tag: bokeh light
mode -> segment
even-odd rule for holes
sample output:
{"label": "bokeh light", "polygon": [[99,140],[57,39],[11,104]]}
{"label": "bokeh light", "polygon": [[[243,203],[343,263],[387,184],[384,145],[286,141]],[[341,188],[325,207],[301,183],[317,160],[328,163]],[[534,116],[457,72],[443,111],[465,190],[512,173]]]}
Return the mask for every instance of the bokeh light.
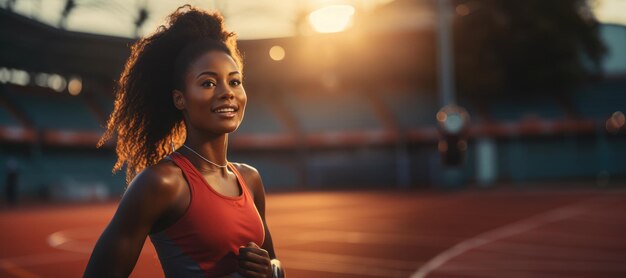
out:
{"label": "bokeh light", "polygon": [[269,54],[272,60],[276,61],[280,61],[284,59],[285,57],[285,51],[283,47],[276,45],[274,46],[272,46],[269,51]]}
{"label": "bokeh light", "polygon": [[25,86],[25,85],[29,84],[30,80],[30,76],[26,71],[15,69],[13,69],[11,75],[10,82],[14,84]]}
{"label": "bokeh light", "polygon": [[461,5],[457,5],[455,9],[456,13],[460,16],[465,16],[469,14],[470,13],[470,9],[468,5],[464,4],[459,4]]}
{"label": "bokeh light", "polygon": [[615,111],[611,116],[606,122],[605,125],[606,130],[610,133],[615,134],[619,132],[624,126],[626,122],[626,118],[624,114],[620,111]]}
{"label": "bokeh light", "polygon": [[68,85],[68,91],[70,94],[75,96],[81,93],[82,89],[82,81],[81,79],[76,77],[72,77],[69,82]]}
{"label": "bokeh light", "polygon": [[4,68],[0,68],[0,83],[7,83],[11,78],[11,72],[9,69],[2,67]]}
{"label": "bokeh light", "polygon": [[35,84],[42,87],[47,87],[48,85],[48,77],[49,77],[47,73],[39,73],[35,75]]}
{"label": "bokeh light", "polygon": [[47,83],[48,87],[49,87],[58,92],[62,92],[66,87],[67,83],[65,79],[61,76],[57,74],[52,74],[48,76]]}

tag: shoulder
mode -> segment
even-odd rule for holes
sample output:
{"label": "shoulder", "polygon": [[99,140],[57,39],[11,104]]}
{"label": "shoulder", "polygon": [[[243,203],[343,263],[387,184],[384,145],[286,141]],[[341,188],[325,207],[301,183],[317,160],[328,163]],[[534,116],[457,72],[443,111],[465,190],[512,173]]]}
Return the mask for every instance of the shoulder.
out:
{"label": "shoulder", "polygon": [[257,169],[247,164],[243,163],[236,163],[230,162],[240,173],[246,184],[253,193],[254,197],[260,196],[264,196],[264,187],[262,181],[261,176]]}
{"label": "shoulder", "polygon": [[249,164],[232,162],[231,163],[241,174],[246,180],[246,181],[249,179],[254,180],[258,179],[259,180],[261,179],[260,175],[257,169],[252,166],[248,165]]}
{"label": "shoulder", "polygon": [[184,178],[181,169],[176,166],[171,160],[163,160],[158,163],[148,167],[141,171],[131,182],[125,195],[143,195],[143,197],[148,197],[160,203],[169,201],[172,202],[181,194],[186,187]]}
{"label": "shoulder", "polygon": [[148,233],[162,216],[176,208],[188,191],[185,191],[186,184],[182,175],[182,171],[171,162],[164,161],[148,167],[141,171],[131,182],[123,196],[120,202],[112,223],[116,223],[115,227],[122,233],[134,234],[139,231]]}

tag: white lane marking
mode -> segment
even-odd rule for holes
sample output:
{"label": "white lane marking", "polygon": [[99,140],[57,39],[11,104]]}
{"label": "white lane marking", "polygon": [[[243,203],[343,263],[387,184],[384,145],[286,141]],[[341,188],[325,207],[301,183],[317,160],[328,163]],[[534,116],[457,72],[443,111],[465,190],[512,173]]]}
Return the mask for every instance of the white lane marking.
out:
{"label": "white lane marking", "polygon": [[421,266],[410,278],[423,278],[431,272],[450,260],[455,257],[466,252],[471,249],[508,237],[525,232],[544,225],[566,219],[582,213],[586,210],[581,207],[581,204],[596,200],[602,198],[602,196],[578,202],[572,205],[568,205],[534,216],[488,231],[467,239],[443,251]]}
{"label": "white lane marking", "polygon": [[590,248],[552,246],[548,246],[544,244],[535,244],[519,243],[507,241],[500,241],[484,246],[480,249],[481,253],[497,253],[504,256],[511,255],[529,256],[535,258],[541,258],[546,260],[559,259],[565,259],[581,261],[587,261],[585,260],[612,262],[618,261],[620,262],[624,261],[624,255],[619,252],[614,252],[603,250],[598,250]]}
{"label": "white lane marking", "polygon": [[103,229],[92,227],[80,227],[82,228],[77,228],[58,231],[49,235],[47,238],[48,245],[54,248],[62,250],[85,254],[90,254],[93,249],[95,242],[99,233]]}
{"label": "white lane marking", "polygon": [[606,272],[611,273],[619,272],[622,273],[626,271],[626,265],[622,262],[598,262],[591,260],[547,260],[541,261],[529,259],[512,260],[508,258],[506,260],[502,259],[486,261],[462,263],[454,263],[448,264],[438,269],[438,271],[447,272],[456,272],[460,273],[471,272],[479,272],[483,271],[487,272],[496,271],[519,271],[540,272],[561,271],[565,270],[572,271],[592,272],[597,274]]}

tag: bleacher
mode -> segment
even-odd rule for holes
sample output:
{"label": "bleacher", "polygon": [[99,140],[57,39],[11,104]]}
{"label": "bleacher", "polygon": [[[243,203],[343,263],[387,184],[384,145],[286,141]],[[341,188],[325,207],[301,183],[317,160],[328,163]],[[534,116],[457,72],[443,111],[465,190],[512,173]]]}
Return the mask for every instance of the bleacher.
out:
{"label": "bleacher", "polygon": [[591,85],[577,91],[573,96],[576,108],[582,117],[604,120],[611,116],[611,114],[617,111],[626,112],[626,82],[622,80],[611,80],[598,84]]}
{"label": "bleacher", "polygon": [[375,115],[370,103],[368,103],[365,96],[361,96],[356,92],[292,92],[284,95],[282,99],[286,108],[290,111],[297,121],[301,129],[306,133],[311,133],[335,131],[373,130],[382,128],[383,125],[380,119]]}
{"label": "bleacher", "polygon": [[248,102],[246,106],[244,120],[238,129],[236,134],[274,134],[287,132],[286,127],[281,123],[277,113],[272,111],[272,109],[266,102],[256,99],[252,96],[249,96]]}
{"label": "bleacher", "polygon": [[[230,160],[252,164],[259,169],[272,190],[301,184],[304,175],[308,185],[318,187],[357,184],[381,184],[396,180],[398,157],[387,148],[323,149],[310,150],[305,161],[291,148],[274,146],[270,151],[261,148],[243,150],[233,149]],[[250,97],[244,121],[234,136],[254,138],[260,135],[289,135],[293,131],[286,127],[280,113],[288,113],[284,117],[295,119],[297,125],[305,134],[334,133],[383,129],[383,121],[376,113],[370,99],[355,92],[339,94],[297,92],[260,100],[258,95]],[[4,163],[11,157],[17,161],[23,173],[39,173],[35,175],[22,175],[23,192],[36,192],[44,188],[53,188],[61,184],[103,185],[112,194],[118,194],[124,189],[124,174],[113,175],[109,172],[115,160],[112,150],[77,149],[70,147],[56,147],[45,145],[40,153],[23,149],[19,152],[3,153],[0,157]],[[578,143],[587,146],[582,148],[575,144],[562,144],[547,140],[528,141],[523,144],[516,140],[499,143],[500,176],[516,179],[556,178],[574,172],[588,176],[602,169],[614,172],[622,171],[611,154],[607,158],[598,157],[589,140],[584,139]],[[60,130],[102,132],[95,114],[81,96],[75,97],[40,88],[3,85],[3,99],[16,110],[23,112],[35,125],[36,130]],[[435,115],[438,108],[435,94],[408,92],[377,92],[376,100],[389,111],[402,131],[436,126]],[[519,101],[501,98],[489,103],[488,114],[494,122],[517,122],[530,115],[549,120],[562,119],[564,114],[556,100],[534,99]],[[573,96],[581,117],[603,119],[615,111],[624,109],[623,83],[607,82],[579,91]],[[436,176],[432,165],[436,160],[424,159],[425,151],[409,153],[412,180],[432,179]],[[12,112],[0,105],[0,127],[21,126],[20,122]],[[113,99],[101,95],[95,98],[103,107],[112,106]],[[580,167],[585,161],[601,161],[598,167]],[[609,149],[623,148],[622,144],[607,140],[606,145]],[[567,161],[555,158],[557,154],[569,154]],[[284,105],[285,111],[274,111],[275,105]],[[474,168],[473,161],[468,161],[469,169]],[[475,123],[476,115],[470,108]],[[5,174],[6,169],[1,169],[0,174]],[[355,176],[356,172],[368,174]],[[436,152],[428,155],[436,158]],[[464,105],[471,103],[465,100]]]}
{"label": "bleacher", "polygon": [[18,119],[18,118],[9,111],[9,105],[3,97],[5,95],[5,91],[6,89],[4,85],[0,85],[0,126],[7,127],[12,126],[10,127],[18,126],[21,124]]}
{"label": "bleacher", "polygon": [[401,128],[407,129],[428,126],[436,126],[436,120],[435,116],[439,108],[436,96],[429,92],[389,92],[380,94],[381,99],[389,110],[394,116]]}
{"label": "bleacher", "polygon": [[119,194],[124,187],[124,172],[119,172],[115,175],[112,174],[111,170],[116,160],[115,155],[109,151],[103,150],[96,151],[92,150],[77,150],[66,148],[61,149],[45,149],[42,154],[41,169],[47,183],[53,186],[57,186],[66,183],[71,183],[87,185],[102,185],[115,194]]}
{"label": "bleacher", "polygon": [[19,126],[20,124],[18,120],[4,107],[0,105],[0,126]]}
{"label": "bleacher", "polygon": [[267,190],[277,190],[288,188],[292,188],[295,186],[300,185],[301,180],[299,176],[298,161],[298,157],[288,150],[278,151],[273,150],[271,151],[239,151],[235,150],[230,152],[229,156],[229,160],[251,165],[257,169],[261,175]]}
{"label": "bleacher", "polygon": [[91,99],[96,107],[97,105],[96,109],[98,109],[108,116],[113,111],[114,105],[114,97],[112,92],[107,92],[96,89],[88,96],[87,97]]}
{"label": "bleacher", "polygon": [[543,119],[552,119],[550,120],[564,118],[565,114],[556,99],[547,97],[525,98],[518,97],[514,98],[507,97],[494,99],[489,102],[488,111],[492,118],[498,121],[509,122],[514,122],[522,120],[528,117],[537,117]]}
{"label": "bleacher", "polygon": [[32,156],[32,153],[27,146],[16,146],[10,149],[3,149],[0,153],[0,175],[3,179],[1,184],[4,184],[4,178],[6,177],[8,169],[8,164],[12,161],[16,163],[19,175],[18,181],[20,186],[20,191],[29,194],[37,194],[37,189],[40,183],[40,177],[34,173],[38,173],[35,161]]}
{"label": "bleacher", "polygon": [[71,96],[67,94],[62,94],[49,89],[41,88],[37,87],[7,86],[3,92],[6,98],[18,109],[24,112],[38,129],[58,129],[81,130],[95,130],[99,129],[99,121],[95,113],[89,110],[80,96]]}

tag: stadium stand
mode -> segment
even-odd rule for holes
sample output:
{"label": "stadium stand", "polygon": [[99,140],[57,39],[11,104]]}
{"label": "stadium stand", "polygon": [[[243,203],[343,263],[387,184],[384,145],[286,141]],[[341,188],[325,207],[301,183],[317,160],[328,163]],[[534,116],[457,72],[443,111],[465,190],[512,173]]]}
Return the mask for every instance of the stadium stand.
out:
{"label": "stadium stand", "polygon": [[0,126],[16,126],[20,125],[19,121],[3,106],[0,106]]}
{"label": "stadium stand", "polygon": [[373,129],[380,129],[382,126],[381,120],[375,116],[370,105],[365,99],[365,97],[353,92],[307,92],[299,91],[287,93],[283,96],[284,104],[294,116],[299,124],[304,133],[310,133],[336,131],[364,130]]}
{"label": "stadium stand", "polygon": [[544,119],[558,119],[564,117],[564,113],[554,98],[542,97],[538,97],[536,98],[499,98],[491,100],[489,103],[488,109],[491,117],[499,121],[510,122],[519,121],[529,117],[538,117]]}
{"label": "stadium stand", "polygon": [[248,96],[248,103],[246,106],[245,115],[245,119],[237,130],[237,134],[263,134],[270,133],[268,134],[283,133],[287,131],[286,127],[281,123],[277,115],[267,103],[260,99],[255,98],[255,96]]}
{"label": "stadium stand", "polygon": [[263,180],[266,185],[270,185],[266,189],[270,191],[287,189],[297,187],[302,185],[302,173],[299,167],[299,159],[290,150],[270,150],[268,151],[259,150],[255,151],[233,151],[229,156],[230,160],[253,165],[262,175]]}
{"label": "stadium stand", "polygon": [[381,94],[379,96],[392,113],[399,124],[400,127],[406,129],[427,126],[432,126],[436,125],[435,115],[438,109],[437,98],[428,92],[390,92]]}
{"label": "stadium stand", "polygon": [[20,126],[22,124],[16,116],[10,111],[12,107],[8,102],[5,97],[5,91],[6,89],[4,84],[0,84],[0,126],[7,127],[12,126],[12,127],[16,126]]}
{"label": "stadium stand", "polygon": [[[435,88],[422,87],[414,80],[429,79],[423,76],[411,77],[402,84],[413,84],[404,89],[388,89],[394,84],[380,84],[378,88],[364,91],[354,84],[340,84],[353,89],[325,89],[323,84],[302,83],[297,74],[291,75],[283,64],[277,63],[265,68],[269,60],[264,49],[275,44],[284,44],[294,48],[298,46],[298,39],[282,38],[257,41],[243,41],[240,45],[250,64],[246,70],[256,75],[245,81],[249,99],[244,122],[231,138],[229,160],[252,164],[261,172],[268,190],[307,187],[330,187],[360,185],[391,186],[395,184],[438,184],[442,171],[437,145],[438,136],[435,115],[439,108]],[[110,145],[98,150],[94,147],[103,130],[101,126],[113,108],[112,85],[123,65],[131,40],[63,31],[11,14],[0,18],[0,30],[16,38],[0,38],[14,44],[0,44],[2,49],[24,58],[34,55],[54,57],[45,65],[29,61],[16,61],[0,55],[0,69],[18,69],[28,73],[47,72],[70,72],[83,77],[84,85],[83,92],[77,96],[33,85],[0,84],[0,162],[17,161],[21,168],[20,187],[24,193],[41,194],[55,190],[68,190],[67,185],[102,188],[116,197],[124,188],[123,172],[113,177],[109,171],[116,159]],[[465,167],[458,172],[470,182],[475,177],[477,156],[475,140],[479,138],[493,138],[497,152],[497,176],[499,180],[523,181],[555,178],[580,178],[595,179],[600,173],[626,178],[626,164],[621,163],[626,144],[621,136],[607,134],[603,123],[614,111],[626,111],[625,82],[621,72],[610,72],[612,77],[572,93],[571,100],[577,117],[570,118],[561,100],[540,98],[522,100],[501,98],[492,101],[461,98],[458,102],[467,109],[472,118]],[[49,48],[25,47],[29,36],[38,37],[48,34],[52,42]],[[624,49],[620,40],[612,38],[610,47],[614,56]],[[72,45],[72,49],[88,49],[88,56],[74,55],[65,44]],[[295,50],[286,60],[292,67],[299,64]],[[4,30],[7,26],[14,26],[24,38]],[[6,175],[6,167],[2,164],[0,175]],[[351,76],[362,74],[355,69]],[[86,67],[95,63],[102,67]],[[390,68],[379,70],[385,74]],[[348,82],[359,83],[357,78]]]}
{"label": "stadium stand", "polygon": [[578,112],[584,118],[589,118],[605,120],[612,115],[611,114],[617,111],[626,111],[626,93],[624,89],[626,86],[626,82],[623,80],[606,80],[603,83],[585,87],[585,88],[577,91],[573,96],[576,108]]}
{"label": "stadium stand", "polygon": [[115,157],[111,152],[107,151],[82,150],[69,148],[48,148],[43,150],[41,167],[47,186],[52,187],[58,186],[69,183],[79,186],[102,186],[114,194],[122,193],[124,181],[124,173],[122,172],[112,175],[111,170],[115,162]]}
{"label": "stadium stand", "polygon": [[99,126],[98,119],[94,113],[88,109],[80,96],[75,97],[65,94],[60,94],[50,89],[46,89],[33,86],[28,87],[16,86],[9,86],[4,90],[6,98],[10,100],[17,108],[25,112],[37,128],[44,129],[96,130]]}
{"label": "stadium stand", "polygon": [[[0,174],[2,177],[6,177],[9,162],[12,161],[17,164],[19,176],[18,180],[20,192],[30,195],[34,195],[38,194],[37,190],[41,177],[33,173],[37,173],[37,164],[33,158],[30,148],[26,145],[16,145],[9,149],[4,147],[0,155]],[[4,185],[4,179],[2,184]]]}

